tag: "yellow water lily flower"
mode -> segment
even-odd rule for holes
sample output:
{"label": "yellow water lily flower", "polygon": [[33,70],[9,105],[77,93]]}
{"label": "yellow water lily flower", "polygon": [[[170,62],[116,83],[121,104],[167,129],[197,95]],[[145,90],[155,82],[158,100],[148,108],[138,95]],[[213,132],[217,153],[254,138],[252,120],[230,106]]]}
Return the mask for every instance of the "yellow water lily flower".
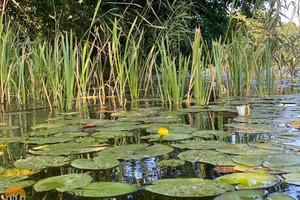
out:
{"label": "yellow water lily flower", "polygon": [[7,144],[4,144],[0,143],[0,151],[3,150],[4,150],[8,148]]}
{"label": "yellow water lily flower", "polygon": [[164,136],[168,135],[168,130],[165,128],[161,128],[158,130],[158,134],[162,136]]}

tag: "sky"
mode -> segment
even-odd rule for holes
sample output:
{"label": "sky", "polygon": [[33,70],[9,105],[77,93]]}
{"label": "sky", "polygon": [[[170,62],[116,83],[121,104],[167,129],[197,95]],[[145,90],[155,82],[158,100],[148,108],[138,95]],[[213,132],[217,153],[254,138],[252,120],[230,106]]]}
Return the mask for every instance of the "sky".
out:
{"label": "sky", "polygon": [[281,20],[284,22],[287,22],[292,21],[296,23],[299,27],[300,21],[300,0],[281,0],[282,5],[281,12],[282,13],[288,17],[281,16]]}

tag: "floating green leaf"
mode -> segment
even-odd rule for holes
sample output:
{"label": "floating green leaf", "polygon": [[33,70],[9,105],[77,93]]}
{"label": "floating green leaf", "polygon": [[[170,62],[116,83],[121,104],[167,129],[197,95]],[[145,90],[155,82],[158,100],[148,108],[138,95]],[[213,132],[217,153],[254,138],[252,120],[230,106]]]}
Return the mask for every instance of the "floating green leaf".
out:
{"label": "floating green leaf", "polygon": [[299,185],[300,187],[300,172],[298,171],[299,172],[295,172],[283,175],[284,179],[283,181],[290,184]]}
{"label": "floating green leaf", "polygon": [[277,184],[280,180],[278,176],[274,175],[264,172],[258,172],[256,173],[236,173],[222,176],[217,178],[216,180],[222,181],[222,182],[235,185],[236,189],[252,189],[265,188],[273,186]]}
{"label": "floating green leaf", "polygon": [[41,136],[47,136],[52,135],[56,133],[58,133],[58,131],[50,129],[39,129],[38,131],[27,133],[28,136],[32,137],[36,136],[34,137]]}
{"label": "floating green leaf", "polygon": [[272,194],[265,198],[263,199],[266,200],[296,200],[296,199],[288,195],[280,193],[274,193],[276,194]]}
{"label": "floating green leaf", "polygon": [[[184,140],[192,138],[192,135],[190,134],[169,134],[165,136],[164,135],[161,141],[175,141]],[[151,134],[153,135],[144,136],[140,138],[145,139],[150,139],[149,141],[151,142],[156,141],[160,141],[160,135],[156,134]]]}
{"label": "floating green leaf", "polygon": [[76,168],[83,169],[84,169],[103,170],[113,168],[119,165],[119,161],[111,158],[109,157],[96,157],[91,160],[92,159],[77,159],[72,162],[71,165]]}
{"label": "floating green leaf", "polygon": [[232,162],[232,156],[226,154],[211,150],[190,150],[181,153],[177,156],[182,160],[183,160],[191,162],[199,162],[208,163],[213,165],[222,166],[233,166],[236,164]]}
{"label": "floating green leaf", "polygon": [[100,156],[107,156],[111,158],[112,159],[121,159],[126,160],[137,159],[141,159],[153,157],[161,155],[165,155],[173,151],[172,147],[166,145],[158,144],[150,146],[147,144],[130,144],[132,145],[127,145],[119,146],[111,148],[108,148],[97,154]]}
{"label": "floating green leaf", "polygon": [[243,190],[239,191],[229,192],[221,195],[214,199],[215,200],[255,200],[263,198],[265,191],[263,190]]}
{"label": "floating green leaf", "polygon": [[40,156],[36,157],[28,157],[25,159],[23,159],[17,160],[14,164],[15,167],[33,170],[43,169],[49,167],[55,167],[62,166],[69,163],[70,161],[70,159],[66,157],[58,156]]}
{"label": "floating green leaf", "polygon": [[269,156],[263,164],[263,166],[268,167],[278,167],[287,166],[296,165],[300,164],[300,155],[290,154],[292,153],[285,153],[287,154],[282,154]]}
{"label": "floating green leaf", "polygon": [[243,165],[250,166],[261,166],[267,158],[267,156],[250,156],[243,155],[239,156],[234,156],[232,159],[232,161]]}
{"label": "floating green leaf", "polygon": [[224,183],[214,180],[207,180],[196,178],[179,178],[175,179],[164,179],[152,182],[153,185],[148,186],[144,189],[151,192],[163,195],[174,197],[202,197],[215,196],[234,189],[234,187],[228,184]]}
{"label": "floating green leaf", "polygon": [[82,132],[65,132],[61,133],[58,133],[53,136],[58,137],[67,137],[71,138],[78,137],[88,136],[88,133]]}
{"label": "floating green leaf", "polygon": [[55,137],[52,136],[48,137],[32,137],[26,140],[20,142],[27,144],[48,144],[63,143],[68,141],[72,141],[73,139],[74,138],[66,137]]}
{"label": "floating green leaf", "polygon": [[78,188],[82,187],[86,185],[92,181],[92,177],[88,175],[84,174],[68,174],[66,175],[56,176],[44,179],[37,182],[34,186],[35,191],[40,192],[47,191],[55,189],[61,192],[69,191]]}
{"label": "floating green leaf", "polygon": [[176,159],[171,159],[169,160],[163,160],[158,162],[157,165],[157,166],[166,167],[175,167],[180,166],[185,164],[185,161]]}
{"label": "floating green leaf", "polygon": [[274,167],[270,167],[270,169],[276,173],[288,173],[300,171],[300,165],[296,165],[294,166],[290,166]]}
{"label": "floating green leaf", "polygon": [[[140,128],[139,124],[141,123],[136,121],[134,122],[125,122],[113,121],[109,123],[104,124],[105,128],[110,128],[106,130],[115,131],[121,131],[132,130]],[[103,132],[103,128],[101,129],[96,129],[96,130],[101,132],[102,130]]]}
{"label": "floating green leaf", "polygon": [[124,136],[122,137],[128,136],[132,136],[133,134],[132,132],[124,131],[116,130],[118,131],[108,130],[103,130],[105,131],[101,130],[103,131],[93,133],[92,136],[93,137],[101,139],[107,139],[117,137]]}
{"label": "floating green leaf", "polygon": [[228,145],[224,142],[217,141],[213,140],[189,140],[185,141],[181,141],[180,143],[175,144],[171,144],[171,146],[182,149],[200,149],[204,150],[215,149],[221,147],[226,146]]}
{"label": "floating green leaf", "polygon": [[241,133],[247,133],[251,134],[260,133],[270,133],[276,130],[272,127],[272,126],[264,124],[257,124],[239,123],[233,123],[229,124],[224,125],[226,126],[232,127],[234,128],[233,131]]}
{"label": "floating green leaf", "polygon": [[62,127],[66,125],[62,123],[46,123],[44,124],[38,124],[31,127],[33,129],[39,129],[44,128],[49,129],[53,128]]}
{"label": "floating green leaf", "polygon": [[103,197],[101,198],[108,197],[113,197],[128,194],[136,191],[137,189],[136,187],[128,184],[115,182],[93,182],[95,183],[90,183],[85,186],[78,189],[72,190],[68,192],[73,193],[78,196],[91,197]]}
{"label": "floating green leaf", "polygon": [[226,146],[215,149],[218,151],[224,153],[232,154],[247,155],[266,155],[279,154],[282,152],[278,151],[274,151],[268,150],[258,149],[254,147],[252,147],[247,144],[229,144]]}
{"label": "floating green leaf", "polygon": [[284,146],[282,145],[277,144],[277,143],[272,142],[262,143],[252,142],[247,144],[251,145],[249,146],[255,147],[259,149],[271,150],[278,151],[282,151],[284,150]]}
{"label": "floating green leaf", "polygon": [[106,144],[90,143],[79,143],[69,142],[71,143],[67,143],[55,144],[47,145],[36,147],[28,151],[31,152],[29,153],[40,155],[52,155],[50,156],[59,155],[65,155],[76,154],[92,152],[96,152],[106,148],[105,145]]}
{"label": "floating green leaf", "polygon": [[189,134],[194,132],[198,130],[198,129],[187,125],[181,124],[180,125],[176,124],[154,124],[153,127],[147,129],[146,131],[153,134],[157,134],[159,129],[162,127],[167,128],[169,133],[172,134]]}
{"label": "floating green leaf", "polygon": [[1,177],[0,180],[0,194],[6,193],[6,192],[9,188],[17,185],[23,188],[29,187],[30,186],[34,184],[34,181],[28,180],[24,180],[28,178],[27,176],[16,176],[14,177]]}
{"label": "floating green leaf", "polygon": [[193,133],[193,136],[198,137],[209,139],[213,139],[215,137],[225,138],[233,136],[232,135],[232,133],[226,131],[212,130],[205,130],[201,131],[197,131]]}

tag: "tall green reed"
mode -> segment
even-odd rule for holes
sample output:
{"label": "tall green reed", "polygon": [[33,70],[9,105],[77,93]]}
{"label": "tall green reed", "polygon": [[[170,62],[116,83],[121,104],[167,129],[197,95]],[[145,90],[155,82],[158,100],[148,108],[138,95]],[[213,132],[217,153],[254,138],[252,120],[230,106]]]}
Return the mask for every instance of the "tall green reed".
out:
{"label": "tall green reed", "polygon": [[132,99],[138,98],[139,94],[139,83],[140,75],[139,71],[143,71],[143,65],[141,66],[139,55],[140,44],[142,40],[143,36],[143,32],[141,32],[138,38],[134,36],[135,26],[137,21],[137,17],[131,27],[126,37],[126,41],[124,46],[120,44],[120,39],[123,33],[118,31],[118,23],[116,19],[114,25],[112,32],[112,42],[108,45],[109,49],[109,61],[111,69],[111,76],[113,80],[113,91],[116,91],[117,96],[120,106],[124,107],[126,100],[125,96],[126,92],[125,90],[128,85],[129,91]]}
{"label": "tall green reed", "polygon": [[191,92],[193,88],[194,96],[196,97],[198,106],[199,105],[204,105],[208,104],[208,100],[210,92],[209,89],[209,84],[208,77],[209,79],[208,68],[209,70],[208,59],[209,55],[208,54],[206,58],[203,54],[203,50],[204,52],[203,46],[205,46],[205,43],[203,43],[203,39],[199,28],[197,28],[195,32],[195,34],[193,44],[193,54],[190,80],[189,84],[189,88],[187,102],[188,106],[191,100]]}
{"label": "tall green reed", "polygon": [[[188,69],[190,62],[190,57],[185,57],[180,53],[178,53],[178,58],[172,56],[169,48],[168,37],[166,40],[162,40],[160,47],[159,45],[161,61],[162,83],[162,88],[164,101],[169,102],[170,105],[181,106],[184,97],[185,91],[186,80]],[[180,45],[178,48],[180,49]]]}
{"label": "tall green reed", "polygon": [[62,49],[63,63],[62,63],[64,70],[63,74],[64,76],[64,91],[66,98],[66,107],[67,109],[71,109],[72,107],[73,93],[75,76],[75,72],[77,63],[76,61],[77,45],[76,43],[74,44],[72,32],[71,31],[69,36],[66,32],[65,36],[61,34]]}

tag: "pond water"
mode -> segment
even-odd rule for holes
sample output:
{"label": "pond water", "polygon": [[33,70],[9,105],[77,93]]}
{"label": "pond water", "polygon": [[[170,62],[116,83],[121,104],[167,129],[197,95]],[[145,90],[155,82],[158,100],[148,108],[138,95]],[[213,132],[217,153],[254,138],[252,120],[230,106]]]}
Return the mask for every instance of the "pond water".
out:
{"label": "pond water", "polygon": [[[125,194],[105,198],[118,200],[133,199],[149,200],[190,199],[214,199],[220,194],[230,191],[244,189],[255,189],[251,199],[261,199],[275,193],[284,193],[291,197],[282,196],[278,199],[300,199],[300,137],[299,133],[300,99],[300,94],[274,96],[262,99],[256,98],[232,98],[212,103],[209,107],[193,106],[186,108],[168,110],[160,105],[159,101],[153,100],[146,100],[128,103],[127,111],[113,111],[107,108],[101,108],[97,105],[91,105],[80,112],[62,113],[58,110],[39,109],[34,111],[14,112],[2,112],[0,116],[0,142],[2,146],[0,161],[0,192],[4,194],[8,186],[7,182],[12,182],[16,180],[2,178],[9,176],[23,177],[27,199],[97,199],[101,197],[83,197],[79,194],[87,196],[88,192],[76,190],[76,188],[84,188],[84,185],[72,188],[70,192],[60,192],[65,183],[58,183],[62,179],[47,183],[41,186],[35,183],[46,178],[68,174],[83,174],[92,179],[86,182],[118,182],[133,185],[136,189],[111,186],[106,187],[122,192],[123,188]],[[236,106],[250,103],[253,107],[249,116],[245,117],[238,116]],[[160,136],[156,133],[160,127],[167,128],[169,133],[159,141]],[[171,179],[170,184],[155,182],[159,186],[152,185],[156,180]],[[171,164],[179,166],[168,166],[170,163],[158,163],[164,160],[172,160]],[[78,179],[71,185],[83,184],[84,180]],[[50,159],[43,163],[35,158],[45,158]],[[171,182],[180,178],[184,178],[183,183]],[[31,169],[10,171],[17,167]],[[199,183],[200,178],[211,182]],[[198,193],[199,188],[203,188],[206,192]],[[226,178],[229,174],[238,176]],[[209,185],[217,190],[209,189]],[[98,194],[93,190],[92,195]],[[115,146],[126,148],[113,148]],[[255,192],[260,193],[260,198]],[[220,182],[214,182],[218,178]]]}

